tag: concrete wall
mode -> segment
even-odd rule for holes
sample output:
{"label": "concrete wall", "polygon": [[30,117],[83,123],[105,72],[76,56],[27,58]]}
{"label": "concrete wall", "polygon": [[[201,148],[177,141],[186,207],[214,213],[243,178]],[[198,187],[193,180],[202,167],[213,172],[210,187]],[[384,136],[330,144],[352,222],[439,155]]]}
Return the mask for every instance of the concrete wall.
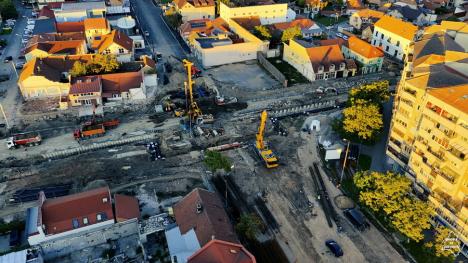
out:
{"label": "concrete wall", "polygon": [[264,67],[268,72],[274,76],[274,78],[278,80],[283,86],[283,87],[287,87],[288,82],[285,76],[273,65],[265,58],[261,52],[258,52],[257,57],[258,63]]}
{"label": "concrete wall", "polygon": [[108,239],[112,240],[116,240],[122,237],[138,234],[138,223],[137,219],[133,219],[127,221],[106,226],[98,230],[94,229],[91,231],[65,237],[51,241],[42,243],[39,246],[41,247],[45,260],[49,260],[58,257],[64,256],[85,248],[95,246],[101,244],[106,243]]}
{"label": "concrete wall", "polygon": [[47,79],[41,76],[31,76],[23,81],[18,83],[21,92],[25,100],[37,98],[56,97],[61,95],[63,96],[67,96],[70,88],[70,84],[68,83],[54,82]]}
{"label": "concrete wall", "polygon": [[203,67],[210,67],[214,66],[227,64],[241,62],[256,59],[257,55],[258,48],[258,44],[250,42],[250,43],[233,44],[233,45],[218,46],[211,48],[201,48],[197,41],[195,44],[194,53],[197,58],[202,62]]}

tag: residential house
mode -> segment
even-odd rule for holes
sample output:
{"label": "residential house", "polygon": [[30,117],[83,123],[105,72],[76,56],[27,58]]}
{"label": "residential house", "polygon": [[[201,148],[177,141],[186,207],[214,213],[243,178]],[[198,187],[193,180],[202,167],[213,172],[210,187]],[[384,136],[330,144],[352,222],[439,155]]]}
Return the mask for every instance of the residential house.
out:
{"label": "residential house", "polygon": [[366,74],[381,71],[384,58],[384,52],[380,48],[372,46],[372,45],[356,37],[353,36],[348,39],[346,43],[342,48],[343,54],[345,58],[352,59],[358,64],[358,68],[361,74]]}
{"label": "residential house", "polygon": [[374,25],[369,25],[363,29],[361,33],[361,39],[362,39],[370,43],[372,41],[374,29]]}
{"label": "residential house", "polygon": [[282,4],[277,4],[270,2],[263,4],[259,3],[258,5],[230,7],[221,2],[220,5],[220,15],[225,21],[230,22],[229,20],[236,18],[251,17],[258,17],[263,25],[293,21],[296,17],[296,13],[291,9],[290,9],[286,3]]}
{"label": "residential house", "polygon": [[55,10],[55,17],[57,22],[73,22],[82,21],[87,18],[95,18],[99,17],[104,18],[106,13],[106,6],[104,1],[88,1],[86,2],[65,2],[61,4],[61,8],[59,10]]}
{"label": "residential house", "polygon": [[320,47],[321,46],[326,46],[337,45],[341,48],[346,42],[347,41],[342,38],[337,38],[333,39],[329,39],[319,40],[318,42]]}
{"label": "residential house", "polygon": [[305,5],[304,12],[306,15],[307,13],[309,17],[314,18],[315,16],[316,15],[320,13],[320,11],[328,5],[328,2],[323,0],[305,0]]}
{"label": "residential house", "polygon": [[175,11],[178,12],[182,17],[182,21],[185,22],[191,20],[208,18],[209,19],[215,19],[215,9],[216,9],[214,0],[174,0],[173,5],[174,3]]}
{"label": "residential house", "polygon": [[351,15],[356,12],[357,12],[366,8],[363,4],[361,0],[346,0],[346,6],[347,6],[345,15]]}
{"label": "residential house", "polygon": [[385,16],[380,19],[374,25],[374,32],[372,40],[372,46],[382,47],[382,48],[386,54],[399,60],[403,61],[405,60],[406,52],[411,42],[415,39],[418,29],[417,27],[412,24],[390,16]]}
{"label": "residential house", "polygon": [[144,80],[144,74],[141,70],[136,72],[131,72],[119,73],[107,74],[101,75],[102,89],[102,95],[103,103],[117,101],[121,101],[126,102],[131,101],[142,100],[147,98],[146,93],[146,88]]}
{"label": "residential house", "polygon": [[116,30],[113,30],[112,32],[106,35],[96,36],[95,37],[92,43],[91,49],[95,50],[98,54],[114,54],[119,62],[129,62],[134,60],[134,51],[133,40],[127,36],[127,35]]}
{"label": "residential house", "polygon": [[130,9],[130,1],[128,0],[111,0],[107,1],[108,4],[106,10],[107,11],[106,14],[109,15],[124,14],[128,14],[131,12]]}
{"label": "residential house", "polygon": [[91,60],[93,55],[71,55],[69,56],[53,56],[41,58],[34,58],[25,64],[25,65],[19,76],[18,85],[22,95],[25,100],[50,97],[67,96],[69,92],[70,85],[69,72],[75,62],[78,61],[85,63],[90,60]]}
{"label": "residential house", "polygon": [[287,62],[301,73],[305,77],[311,81],[326,79],[324,80],[331,79],[351,76],[355,75],[357,68],[353,60],[349,60],[345,59],[341,51],[340,46],[336,45],[322,46],[306,46],[308,44],[298,40],[290,40],[288,44],[284,44],[283,60]]}
{"label": "residential house", "polygon": [[230,33],[229,28],[229,24],[221,18],[219,17],[215,19],[201,19],[191,20],[186,22],[180,26],[179,31],[180,35],[189,46],[192,47],[194,46],[194,42],[196,38],[204,37],[209,38],[207,37],[217,38],[215,37],[227,38]]}
{"label": "residential house", "polygon": [[272,25],[274,29],[275,29],[282,32],[287,29],[289,28],[298,26],[300,28],[301,32],[303,38],[310,38],[320,36],[323,34],[322,29],[313,21],[309,19],[305,18],[300,18],[289,22],[276,23]]}
{"label": "residential house", "polygon": [[432,13],[428,10],[417,6],[414,7],[409,5],[400,5],[394,4],[387,10],[387,14],[391,16],[402,20],[407,21],[419,26],[427,25],[435,22],[437,18],[437,15]]}
{"label": "residential house", "polygon": [[[461,242],[460,250],[464,256],[468,258],[468,209],[466,197],[468,193],[466,185],[468,178],[468,67],[468,49],[466,43],[467,27],[466,23],[458,23],[451,22],[424,32],[423,36],[409,47],[406,62],[397,90],[387,146],[387,156],[402,168],[407,176],[413,181],[414,189],[426,197],[435,209],[436,215],[433,222],[435,226],[442,225],[448,227]],[[457,26],[461,31],[455,31]]]}
{"label": "residential house", "polygon": [[56,23],[56,32],[59,33],[70,33],[81,32],[85,32],[84,22],[82,21],[78,21],[80,22],[64,22]]}
{"label": "residential house", "polygon": [[194,254],[189,257],[187,261],[189,263],[202,263],[213,262],[236,263],[256,263],[255,257],[248,251],[242,245],[230,242],[219,240],[213,239],[200,249]]}
{"label": "residential house", "polygon": [[[187,262],[187,259],[201,248],[208,244],[214,239],[235,243],[239,243],[237,237],[226,213],[222,202],[219,196],[214,192],[210,192],[204,189],[196,188],[179,201],[173,208],[176,224],[171,228],[166,229],[165,233],[171,258],[176,258],[178,262]],[[201,253],[207,252],[204,249]]]}
{"label": "residential house", "polygon": [[71,84],[68,96],[70,106],[75,107],[73,106],[92,105],[96,106],[98,105],[102,105],[102,83],[101,76],[97,75],[98,76],[85,76],[73,78],[71,80]]}
{"label": "residential house", "polygon": [[[228,23],[228,27],[226,28],[214,31],[209,36],[199,35],[194,39],[192,49],[195,56],[201,63],[205,67],[209,67],[226,64],[240,62],[249,60],[253,60],[257,58],[257,52],[261,52],[266,53],[269,45],[268,41],[263,41],[259,39],[247,30],[241,26],[232,18]],[[227,32],[223,30],[230,30]]]}
{"label": "residential house", "polygon": [[122,197],[114,196],[115,203],[113,204],[109,187],[103,187],[84,192],[51,199],[46,198],[44,192],[40,192],[38,200],[38,205],[27,210],[26,229],[26,234],[30,245],[40,247],[46,260],[63,256],[85,248],[103,244],[109,241],[132,235],[138,235],[138,224],[139,212],[138,201],[132,197],[126,197],[125,199],[134,199],[131,201],[122,201]]}
{"label": "residential house", "polygon": [[86,41],[86,39],[83,32],[75,32],[71,33],[49,33],[43,34],[33,35],[26,45],[25,49],[26,48],[27,48],[38,43],[43,43],[57,41],[72,41],[81,40]]}
{"label": "residential house", "polygon": [[362,30],[363,26],[372,25],[385,15],[383,12],[378,11],[370,9],[362,9],[352,14],[349,19],[349,24],[358,30]]}
{"label": "residential house", "polygon": [[111,33],[111,28],[107,19],[103,18],[88,18],[83,21],[84,26],[84,30],[88,45],[91,48],[92,44],[96,37],[105,35]]}
{"label": "residential house", "polygon": [[24,52],[26,60],[29,61],[34,58],[43,58],[49,56],[79,55],[87,54],[87,48],[85,40],[68,40],[66,41],[54,41],[42,42],[31,45],[26,48]]}

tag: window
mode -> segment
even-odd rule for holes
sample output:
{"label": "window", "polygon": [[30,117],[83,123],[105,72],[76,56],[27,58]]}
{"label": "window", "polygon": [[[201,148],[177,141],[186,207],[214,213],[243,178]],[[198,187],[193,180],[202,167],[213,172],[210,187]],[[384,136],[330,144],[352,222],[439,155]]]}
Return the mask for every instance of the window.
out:
{"label": "window", "polygon": [[385,51],[388,52],[389,50],[389,46],[386,46]]}
{"label": "window", "polygon": [[374,38],[373,43],[374,47],[376,44],[376,40]]}
{"label": "window", "polygon": [[74,218],[72,220],[72,225],[74,229],[79,228],[79,223],[78,219]]}
{"label": "window", "polygon": [[397,41],[396,46],[399,47],[400,43],[400,41]]}
{"label": "window", "polygon": [[83,223],[84,225],[88,225],[89,222],[87,217],[84,217],[83,219]]}
{"label": "window", "polygon": [[96,217],[97,221],[103,221],[107,219],[107,214],[103,212],[99,213],[98,213]]}
{"label": "window", "polygon": [[125,53],[125,50],[123,48],[119,48],[119,53],[121,54]]}
{"label": "window", "polygon": [[103,52],[106,54],[110,54],[111,53],[109,49],[107,49]]}
{"label": "window", "polygon": [[317,74],[316,77],[317,80],[319,80],[323,79],[323,74]]}
{"label": "window", "polygon": [[381,39],[385,38],[384,37],[384,34],[381,34]]}

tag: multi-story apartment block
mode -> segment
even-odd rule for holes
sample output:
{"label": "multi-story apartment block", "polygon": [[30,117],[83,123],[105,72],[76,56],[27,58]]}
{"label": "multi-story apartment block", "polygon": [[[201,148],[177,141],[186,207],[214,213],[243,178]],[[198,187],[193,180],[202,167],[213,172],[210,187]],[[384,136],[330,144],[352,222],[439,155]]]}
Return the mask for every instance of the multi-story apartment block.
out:
{"label": "multi-story apartment block", "polygon": [[397,163],[403,167],[409,177],[414,180],[415,189],[426,195],[438,213],[433,223],[447,225],[454,231],[462,242],[465,256],[468,250],[465,246],[468,242],[468,62],[468,49],[465,41],[468,35],[468,26],[460,22],[458,28],[452,24],[448,26],[440,25],[428,29],[421,39],[413,43],[409,46],[404,69],[395,100],[392,120],[387,149],[387,155]]}

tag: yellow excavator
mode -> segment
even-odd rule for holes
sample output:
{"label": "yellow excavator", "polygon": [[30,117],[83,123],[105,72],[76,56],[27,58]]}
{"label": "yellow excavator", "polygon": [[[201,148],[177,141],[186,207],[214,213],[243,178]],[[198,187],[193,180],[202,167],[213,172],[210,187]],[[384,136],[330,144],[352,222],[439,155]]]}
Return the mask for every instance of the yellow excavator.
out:
{"label": "yellow excavator", "polygon": [[185,112],[183,109],[178,109],[174,110],[175,116],[180,117],[186,114],[189,116],[191,122],[198,120],[196,119],[202,116],[202,114],[201,110],[198,106],[193,96],[193,88],[192,71],[193,63],[185,59],[182,61],[187,73],[187,82],[184,82],[184,87],[186,98],[186,108]]}
{"label": "yellow excavator", "polygon": [[267,112],[265,109],[261,114],[260,124],[257,135],[256,136],[256,149],[260,157],[264,162],[265,166],[268,168],[274,168],[279,166],[278,160],[276,156],[271,149],[268,149],[264,142],[264,135],[267,118]]}

